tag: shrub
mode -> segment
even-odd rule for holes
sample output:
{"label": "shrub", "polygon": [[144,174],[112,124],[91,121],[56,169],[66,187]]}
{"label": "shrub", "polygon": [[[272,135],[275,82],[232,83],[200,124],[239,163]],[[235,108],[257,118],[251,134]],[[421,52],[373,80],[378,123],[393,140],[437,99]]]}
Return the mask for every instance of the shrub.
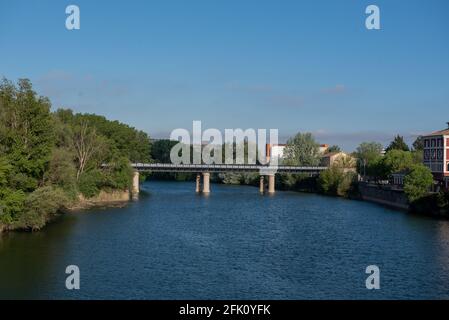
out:
{"label": "shrub", "polygon": [[64,204],[67,200],[62,190],[57,188],[47,186],[37,189],[26,197],[23,210],[18,216],[18,220],[14,222],[14,227],[21,229],[38,230],[42,228],[46,223]]}
{"label": "shrub", "polygon": [[355,174],[352,172],[347,172],[342,168],[336,166],[332,166],[321,173],[318,179],[318,185],[321,191],[326,194],[342,196],[348,196],[355,178]]}
{"label": "shrub", "polygon": [[14,190],[7,188],[0,188],[0,223],[7,224],[11,224],[16,218],[23,210],[26,196],[24,192],[20,190]]}
{"label": "shrub", "polygon": [[85,197],[90,198],[95,196],[99,194],[101,186],[104,185],[103,181],[104,179],[103,174],[100,170],[94,169],[93,170],[85,171],[80,177],[78,184],[78,189]]}
{"label": "shrub", "polygon": [[416,201],[428,194],[429,189],[433,182],[433,176],[429,169],[423,165],[419,164],[412,167],[410,173],[405,176],[404,181],[404,190],[410,202]]}
{"label": "shrub", "polygon": [[112,161],[110,166],[104,171],[103,176],[103,182],[99,186],[99,188],[107,188],[125,190],[130,188],[132,182],[133,170],[129,163],[128,159],[124,157],[119,158]]}

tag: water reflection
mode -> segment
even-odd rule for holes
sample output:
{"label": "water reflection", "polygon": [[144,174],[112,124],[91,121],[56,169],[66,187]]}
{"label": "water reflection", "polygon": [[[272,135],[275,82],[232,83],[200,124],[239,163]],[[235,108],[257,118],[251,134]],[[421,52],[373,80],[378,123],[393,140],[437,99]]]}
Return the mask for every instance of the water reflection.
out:
{"label": "water reflection", "polygon": [[[446,298],[449,287],[449,222],[413,216],[369,203],[290,192],[278,192],[273,196],[260,196],[258,188],[216,185],[212,185],[212,192],[208,197],[194,195],[194,183],[150,182],[144,184],[140,200],[123,207],[66,215],[41,232],[31,234],[13,233],[0,238],[0,298],[74,298],[223,299],[297,299],[346,298],[350,299],[431,298]],[[70,264],[79,265],[81,272],[81,291],[69,291],[64,288],[65,267]],[[366,265],[377,264],[381,269],[381,291],[369,291],[364,287]]]}

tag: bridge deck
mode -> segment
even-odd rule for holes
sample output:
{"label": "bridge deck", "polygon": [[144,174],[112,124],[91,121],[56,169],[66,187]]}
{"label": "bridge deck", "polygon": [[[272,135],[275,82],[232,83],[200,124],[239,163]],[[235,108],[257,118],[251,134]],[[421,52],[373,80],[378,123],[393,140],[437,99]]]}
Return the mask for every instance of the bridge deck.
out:
{"label": "bridge deck", "polygon": [[328,168],[324,167],[311,167],[289,166],[282,166],[272,167],[265,165],[248,165],[226,164],[213,164],[209,165],[205,164],[173,164],[151,163],[133,163],[131,166],[138,171],[145,172],[143,171],[164,172],[259,172],[268,174],[274,171],[278,173],[299,173],[316,174]]}

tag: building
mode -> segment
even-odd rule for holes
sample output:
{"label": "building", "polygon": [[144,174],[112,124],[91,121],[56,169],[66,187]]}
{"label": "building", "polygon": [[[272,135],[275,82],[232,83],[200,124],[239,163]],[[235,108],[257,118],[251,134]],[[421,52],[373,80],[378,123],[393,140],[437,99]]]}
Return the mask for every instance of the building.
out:
{"label": "building", "polygon": [[424,165],[428,167],[431,171],[433,175],[435,180],[442,182],[447,188],[449,185],[449,122],[447,122],[448,128],[428,134],[423,136],[423,161]]}
{"label": "building", "polygon": [[286,144],[276,144],[270,145],[272,144],[266,144],[266,154],[268,161],[272,158],[277,157],[278,159],[282,159],[284,156],[284,150],[286,146]]}
{"label": "building", "polygon": [[[287,144],[266,144],[266,155],[267,161],[271,161],[269,160],[274,157],[278,157],[278,161],[284,158],[284,152],[286,145]],[[327,144],[321,144],[319,147],[319,152],[320,154],[324,154],[330,146]]]}
{"label": "building", "polygon": [[332,152],[326,153],[321,156],[321,166],[330,167],[336,164],[340,165],[344,168],[355,168],[356,165],[355,158],[354,158],[344,152],[341,151],[337,152]]}
{"label": "building", "polygon": [[325,154],[327,151],[329,147],[329,145],[327,144],[321,144],[319,148],[319,149],[320,154]]}

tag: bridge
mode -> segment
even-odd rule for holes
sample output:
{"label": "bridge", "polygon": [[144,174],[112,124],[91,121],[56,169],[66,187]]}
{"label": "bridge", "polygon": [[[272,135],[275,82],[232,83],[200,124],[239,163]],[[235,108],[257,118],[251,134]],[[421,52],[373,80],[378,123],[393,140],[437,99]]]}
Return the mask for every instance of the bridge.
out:
{"label": "bridge", "polygon": [[[138,194],[139,190],[139,172],[183,172],[196,173],[196,192],[210,193],[210,173],[224,173],[228,172],[247,173],[258,172],[260,175],[260,180],[259,189],[262,194],[265,190],[264,176],[268,176],[268,193],[275,193],[275,173],[305,174],[309,176],[316,176],[328,167],[317,167],[289,166],[281,165],[277,166],[240,164],[175,164],[153,163],[134,163],[130,165],[135,169],[133,181],[133,194]],[[202,191],[200,187],[201,181],[201,174],[203,177]]]}

